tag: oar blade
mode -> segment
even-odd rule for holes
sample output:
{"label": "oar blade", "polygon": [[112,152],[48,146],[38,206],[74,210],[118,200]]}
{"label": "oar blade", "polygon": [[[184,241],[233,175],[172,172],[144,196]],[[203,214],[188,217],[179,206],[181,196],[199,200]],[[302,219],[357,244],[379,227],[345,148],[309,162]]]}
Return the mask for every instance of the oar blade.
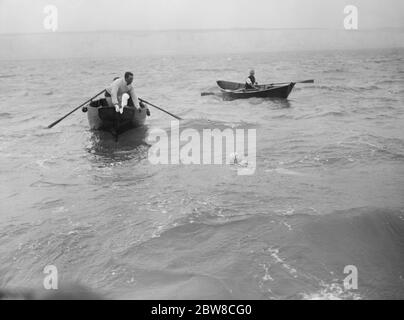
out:
{"label": "oar blade", "polygon": [[49,129],[56,125],[56,124],[60,122],[59,120],[49,125],[47,128],[49,128]]}
{"label": "oar blade", "polygon": [[306,80],[295,82],[298,83],[314,83],[314,80],[312,79],[308,79],[310,80]]}

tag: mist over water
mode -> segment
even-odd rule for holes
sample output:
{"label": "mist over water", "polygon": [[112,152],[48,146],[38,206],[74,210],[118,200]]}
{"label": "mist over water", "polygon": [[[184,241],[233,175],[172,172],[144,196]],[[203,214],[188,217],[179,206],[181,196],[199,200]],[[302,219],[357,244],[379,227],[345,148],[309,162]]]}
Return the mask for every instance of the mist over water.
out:
{"label": "mist over water", "polygon": [[[226,33],[169,33],[109,35],[71,34],[54,35],[61,41],[46,46],[42,40],[53,35],[31,35],[32,43],[15,36],[1,36],[1,58],[8,59],[0,62],[0,286],[42,288],[44,266],[57,265],[61,280],[76,280],[113,298],[358,299],[402,299],[404,295],[404,91],[403,48],[358,49],[361,43],[343,41],[333,50],[321,51],[322,39],[314,47],[314,36],[295,44],[305,50],[293,51],[291,44],[300,37],[284,31],[284,43],[280,36],[272,37],[277,31],[248,31],[248,36],[240,32],[240,42],[226,42]],[[107,133],[89,132],[86,115],[78,111],[49,131],[45,127],[99,91],[127,69],[134,72],[136,90],[139,96],[183,117],[180,129],[253,128],[257,129],[257,172],[251,176],[237,176],[237,165],[152,165],[148,160],[148,135],[155,128],[170,130],[171,118],[154,108],[144,127],[127,132],[117,142]],[[297,85],[287,101],[257,99],[226,101],[214,96],[201,97],[200,92],[213,90],[217,79],[243,81],[251,66],[255,68],[258,81],[262,83],[315,79],[314,85]],[[348,264],[358,267],[359,290],[346,290],[343,285],[344,269]],[[393,33],[379,38],[397,48],[403,33]],[[351,39],[367,36],[357,32]],[[217,41],[207,49],[212,37]]]}
{"label": "mist over water", "polygon": [[66,32],[0,35],[0,59],[54,59],[78,57],[97,58],[108,58],[159,55],[208,54],[260,53],[290,51],[347,50],[386,48],[398,48],[404,46],[404,28],[371,30],[361,29],[353,31],[347,31],[342,29],[255,29],[201,30],[143,31]]}

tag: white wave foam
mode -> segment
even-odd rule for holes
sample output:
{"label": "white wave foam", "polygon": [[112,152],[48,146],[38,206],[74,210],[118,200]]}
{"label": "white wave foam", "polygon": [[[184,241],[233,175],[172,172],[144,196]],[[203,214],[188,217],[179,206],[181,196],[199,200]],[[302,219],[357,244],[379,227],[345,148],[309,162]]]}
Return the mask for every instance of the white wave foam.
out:
{"label": "white wave foam", "polygon": [[303,293],[302,295],[303,299],[308,300],[358,300],[362,299],[359,294],[345,289],[341,284],[335,282],[327,284],[322,281],[319,285],[323,288],[315,292],[311,293]]}

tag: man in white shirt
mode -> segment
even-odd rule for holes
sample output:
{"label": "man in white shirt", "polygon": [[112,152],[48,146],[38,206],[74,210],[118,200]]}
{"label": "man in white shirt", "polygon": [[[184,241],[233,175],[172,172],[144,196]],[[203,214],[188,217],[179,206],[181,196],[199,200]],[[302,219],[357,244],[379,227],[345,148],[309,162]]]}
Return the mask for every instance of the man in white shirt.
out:
{"label": "man in white shirt", "polygon": [[125,72],[124,78],[118,78],[114,80],[110,86],[106,88],[105,97],[109,106],[114,106],[117,112],[120,112],[120,108],[122,101],[122,96],[126,93],[130,95],[132,102],[133,100],[134,107],[140,111],[140,107],[138,98],[136,94],[132,85],[133,79],[133,73],[129,72]]}

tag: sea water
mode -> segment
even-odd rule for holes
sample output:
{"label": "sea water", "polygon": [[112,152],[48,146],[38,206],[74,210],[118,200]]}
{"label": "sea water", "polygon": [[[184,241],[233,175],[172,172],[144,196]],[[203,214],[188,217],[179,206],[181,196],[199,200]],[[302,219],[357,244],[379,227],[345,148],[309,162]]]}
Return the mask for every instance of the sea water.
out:
{"label": "sea water", "polygon": [[[132,44],[130,34],[123,37],[133,50],[115,53],[108,34],[75,35],[99,42],[95,49],[72,50],[69,42],[52,47],[53,56],[47,56],[46,44],[37,45],[33,34],[33,50],[20,51],[29,41],[2,35],[3,58],[0,62],[0,288],[42,288],[45,265],[56,265],[60,281],[78,282],[112,298],[359,299],[404,298],[404,50],[397,45],[403,34],[395,35],[394,42],[382,47],[356,44],[345,48],[332,42],[333,51],[326,47],[300,49],[290,42],[276,50],[277,42],[265,41],[267,33],[244,46],[218,33],[215,37],[235,46],[215,49],[202,43],[203,50],[192,50],[181,41],[209,36],[198,34],[168,34],[184,46],[176,49],[162,34],[138,35]],[[139,96],[182,117],[180,129],[256,129],[256,170],[253,175],[239,176],[234,165],[153,165],[148,159],[148,135],[155,129],[170,130],[172,118],[154,108],[144,127],[125,132],[116,142],[110,134],[89,131],[86,115],[79,110],[53,128],[47,129],[48,125],[99,91],[127,70],[133,71],[135,88]],[[215,80],[244,81],[250,68],[255,68],[257,80],[262,83],[315,79],[315,84],[297,84],[287,101],[260,99],[225,101],[216,96],[200,96],[201,91],[215,91]],[[352,289],[345,284],[347,265],[357,268],[358,286]],[[103,54],[103,45],[113,51]],[[257,39],[265,43],[262,48]]]}

